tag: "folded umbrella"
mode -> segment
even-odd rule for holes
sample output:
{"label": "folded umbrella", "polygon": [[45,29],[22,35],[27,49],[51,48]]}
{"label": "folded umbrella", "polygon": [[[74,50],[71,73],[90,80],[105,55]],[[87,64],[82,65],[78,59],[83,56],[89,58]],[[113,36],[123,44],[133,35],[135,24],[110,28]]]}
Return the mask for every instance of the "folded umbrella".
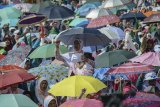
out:
{"label": "folded umbrella", "polygon": [[38,105],[31,100],[31,99],[24,95],[20,94],[1,94],[0,97],[0,106],[3,107],[38,107]]}
{"label": "folded umbrella", "polygon": [[59,106],[62,107],[103,107],[103,103],[100,101],[93,99],[79,99],[75,100],[71,100],[66,102]]}
{"label": "folded umbrella", "polygon": [[86,94],[85,92],[86,96],[88,94],[95,93],[106,87],[106,85],[97,79],[94,78],[90,76],[73,76],[69,77],[65,79],[51,87],[51,88],[48,92],[54,95],[55,96],[70,96],[74,97],[76,96],[80,96],[82,89],[86,88],[84,89],[86,89]]}
{"label": "folded umbrella", "polygon": [[119,16],[118,18],[116,15],[108,15],[106,16],[102,16],[92,20],[90,22],[87,26],[87,28],[95,28],[104,26],[115,23],[120,22]]}
{"label": "folded umbrella", "polygon": [[16,72],[12,71],[14,72],[10,72],[3,74],[0,75],[0,89],[10,86],[16,84],[21,83],[35,79],[35,76],[32,75],[26,72]]}
{"label": "folded umbrella", "polygon": [[62,41],[64,44],[69,45],[73,45],[74,41],[74,40],[78,39],[83,41],[83,46],[104,46],[108,45],[111,41],[109,38],[96,29],[83,28],[80,27],[76,28],[68,29],[62,32],[58,35],[56,35],[58,36],[54,39]]}

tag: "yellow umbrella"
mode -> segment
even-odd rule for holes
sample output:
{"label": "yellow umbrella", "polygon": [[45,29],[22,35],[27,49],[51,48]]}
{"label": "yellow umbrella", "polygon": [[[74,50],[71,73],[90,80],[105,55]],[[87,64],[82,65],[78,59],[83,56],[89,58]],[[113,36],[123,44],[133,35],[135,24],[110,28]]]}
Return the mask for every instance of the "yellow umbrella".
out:
{"label": "yellow umbrella", "polygon": [[90,76],[72,76],[70,77],[65,79],[51,87],[51,90],[50,88],[49,93],[53,94],[55,96],[68,96],[73,97],[80,96],[81,93],[84,88],[86,89],[86,93],[84,94],[88,94],[95,93],[102,89],[106,87],[106,85],[100,81]]}

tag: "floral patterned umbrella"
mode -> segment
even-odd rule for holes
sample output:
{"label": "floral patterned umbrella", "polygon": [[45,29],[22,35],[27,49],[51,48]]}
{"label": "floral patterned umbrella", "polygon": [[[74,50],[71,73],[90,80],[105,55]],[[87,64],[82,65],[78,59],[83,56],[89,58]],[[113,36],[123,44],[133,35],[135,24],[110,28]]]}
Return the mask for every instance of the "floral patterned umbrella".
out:
{"label": "floral patterned umbrella", "polygon": [[41,66],[34,68],[31,69],[27,72],[34,74],[32,75],[37,75],[41,77],[45,77],[48,81],[49,82],[49,86],[51,86],[59,81],[60,81],[68,76],[68,70],[69,70],[68,68],[61,65],[55,65],[57,64],[52,65],[54,64],[50,64],[45,66]]}
{"label": "floral patterned umbrella", "polygon": [[30,46],[22,46],[24,47],[20,47],[15,50],[13,50],[9,51],[5,58],[3,58],[0,62],[0,66],[7,65],[15,65],[19,66],[24,60],[30,51],[31,50]]}
{"label": "floral patterned umbrella", "polygon": [[87,28],[93,28],[105,26],[109,24],[111,24],[116,23],[120,21],[119,17],[115,15],[106,15],[108,16],[104,16],[91,20],[90,22],[87,26]]}

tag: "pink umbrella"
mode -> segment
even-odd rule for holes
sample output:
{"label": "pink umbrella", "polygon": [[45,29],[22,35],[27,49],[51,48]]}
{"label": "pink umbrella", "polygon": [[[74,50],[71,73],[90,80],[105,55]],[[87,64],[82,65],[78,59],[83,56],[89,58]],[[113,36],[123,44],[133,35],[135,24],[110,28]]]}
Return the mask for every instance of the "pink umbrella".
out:
{"label": "pink umbrella", "polygon": [[102,102],[94,99],[78,99],[76,100],[71,100],[64,103],[59,107],[103,107],[103,106]]}
{"label": "pink umbrella", "polygon": [[154,68],[150,65],[146,65],[138,63],[127,63],[125,64],[120,65],[122,66],[116,67],[112,67],[108,72],[108,73],[113,74],[121,73],[130,74],[141,73],[148,72],[154,70]]}
{"label": "pink umbrella", "polygon": [[120,21],[119,17],[115,15],[106,15],[108,16],[104,16],[91,20],[87,27],[88,28],[94,28],[104,26],[110,24],[116,23]]}
{"label": "pink umbrella", "polygon": [[160,66],[160,53],[152,52],[147,52],[149,53],[145,53],[139,56],[135,57],[129,60],[132,62],[137,62],[148,65],[156,66]]}

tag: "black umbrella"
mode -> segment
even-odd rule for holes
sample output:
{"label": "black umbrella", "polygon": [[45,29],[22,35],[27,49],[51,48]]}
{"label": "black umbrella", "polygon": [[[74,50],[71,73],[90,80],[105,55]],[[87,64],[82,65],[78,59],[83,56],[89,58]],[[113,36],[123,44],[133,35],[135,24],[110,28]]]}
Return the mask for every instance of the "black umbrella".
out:
{"label": "black umbrella", "polygon": [[120,15],[120,19],[138,19],[142,20],[147,17],[142,13],[140,12],[130,12],[128,13],[121,16]]}
{"label": "black umbrella", "polygon": [[63,6],[56,5],[53,5],[49,6],[39,11],[39,13],[47,16],[49,20],[50,19],[57,20],[62,20],[74,17],[74,12],[71,10]]}

